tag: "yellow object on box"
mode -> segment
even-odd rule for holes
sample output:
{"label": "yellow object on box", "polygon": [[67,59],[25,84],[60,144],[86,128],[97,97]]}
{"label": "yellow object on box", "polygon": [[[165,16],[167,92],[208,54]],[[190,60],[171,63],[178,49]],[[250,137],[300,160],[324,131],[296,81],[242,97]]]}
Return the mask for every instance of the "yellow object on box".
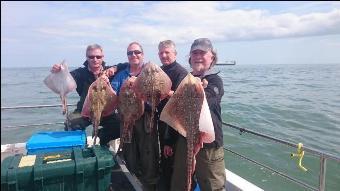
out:
{"label": "yellow object on box", "polygon": [[57,163],[59,162],[72,161],[72,159],[60,159],[62,160],[50,161],[46,162],[46,164]]}
{"label": "yellow object on box", "polygon": [[61,155],[59,154],[55,155],[46,156],[45,155],[44,160],[53,159],[57,159],[61,157]]}
{"label": "yellow object on box", "polygon": [[36,155],[26,155],[28,156],[24,156],[22,157],[18,166],[19,168],[24,167],[30,166],[34,166],[36,158]]}

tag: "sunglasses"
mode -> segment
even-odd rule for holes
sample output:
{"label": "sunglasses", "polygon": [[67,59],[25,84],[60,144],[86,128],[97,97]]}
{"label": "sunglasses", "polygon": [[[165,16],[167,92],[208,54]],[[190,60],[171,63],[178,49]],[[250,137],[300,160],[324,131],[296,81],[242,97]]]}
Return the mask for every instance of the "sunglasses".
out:
{"label": "sunglasses", "polygon": [[133,50],[135,51],[128,51],[127,54],[128,56],[132,56],[133,54],[137,55],[142,53],[142,52],[138,50]]}
{"label": "sunglasses", "polygon": [[95,58],[100,59],[104,56],[88,56],[89,59],[94,59]]}

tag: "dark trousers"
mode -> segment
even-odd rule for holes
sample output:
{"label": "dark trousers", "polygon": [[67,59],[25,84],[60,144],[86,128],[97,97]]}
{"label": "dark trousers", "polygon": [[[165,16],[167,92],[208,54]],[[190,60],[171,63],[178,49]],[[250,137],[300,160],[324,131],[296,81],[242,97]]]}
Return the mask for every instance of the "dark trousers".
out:
{"label": "dark trousers", "polygon": [[[113,114],[102,118],[100,124],[103,128],[99,129],[98,132],[98,136],[100,139],[100,145],[105,146],[107,146],[107,143],[111,140],[112,140],[116,139],[120,137],[120,123],[119,118],[115,115],[117,114]],[[81,116],[82,115],[78,112],[73,112],[68,115],[68,119],[65,123],[65,129],[66,131],[71,130],[85,130],[88,126],[92,124],[90,120]]]}
{"label": "dark trousers", "polygon": [[133,130],[132,136],[131,143],[124,143],[122,149],[123,157],[130,172],[134,173],[139,179],[143,185],[143,191],[151,191],[156,190],[156,185],[159,179],[159,160],[160,162],[159,153],[158,133],[156,123],[154,123],[154,128],[150,131],[149,127],[150,125],[150,112],[145,112],[141,118],[136,121]]}
{"label": "dark trousers", "polygon": [[[169,191],[170,189],[171,181],[171,177],[173,172],[174,156],[174,155],[171,156],[166,158],[164,157],[163,152],[165,143],[164,139],[165,141],[166,136],[170,136],[168,134],[168,128],[172,128],[165,123],[161,121],[158,121],[159,133],[160,142],[161,154],[160,179],[157,187],[159,191]],[[173,151],[175,151],[175,145],[167,145],[172,147]]]}
{"label": "dark trousers", "polygon": [[[195,174],[201,191],[226,191],[225,185],[226,177],[225,172],[224,153],[223,146],[218,148],[201,148],[196,157],[196,163]],[[174,170],[171,183],[171,191],[185,190],[187,177],[186,171],[187,169],[186,159],[187,153],[187,142],[184,137],[180,136],[177,142],[175,158],[174,166]],[[193,180],[193,184],[191,186],[193,191],[195,185],[195,180]]]}

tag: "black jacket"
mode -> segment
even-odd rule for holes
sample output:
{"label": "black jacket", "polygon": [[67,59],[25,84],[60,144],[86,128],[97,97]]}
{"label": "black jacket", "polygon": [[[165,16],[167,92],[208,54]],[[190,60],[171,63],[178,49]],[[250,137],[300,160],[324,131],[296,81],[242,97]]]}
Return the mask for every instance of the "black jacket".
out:
{"label": "black jacket", "polygon": [[202,80],[205,79],[208,81],[208,85],[204,90],[211,114],[212,120],[214,126],[215,136],[215,141],[211,143],[204,143],[204,147],[207,148],[217,148],[223,146],[223,133],[222,128],[221,107],[221,100],[224,94],[224,91],[223,82],[221,78],[218,74],[220,72],[209,71],[202,76],[197,76],[195,77],[200,77]]}
{"label": "black jacket", "polygon": [[[175,91],[179,85],[181,81],[185,78],[188,73],[185,68],[175,61],[172,64],[168,65],[162,65],[161,68],[169,77],[172,83],[171,90]],[[168,100],[167,98],[165,99],[163,99],[157,108],[160,114]]]}
{"label": "black jacket", "polygon": [[[181,81],[185,78],[188,73],[186,69],[178,63],[176,61],[168,65],[162,65],[161,67],[163,70],[169,77],[172,83],[172,85],[171,90],[175,91],[179,85]],[[164,138],[165,145],[173,146],[176,141],[179,135],[177,131],[170,127],[165,123],[161,121],[160,121],[159,125],[161,126],[163,125],[166,130],[165,134],[163,138]],[[159,104],[157,108],[159,116],[169,99],[167,98],[162,100]]]}
{"label": "black jacket", "polygon": [[[88,90],[91,84],[96,80],[94,75],[93,74],[93,73],[88,70],[88,62],[86,61],[82,64],[85,66],[81,67],[80,67],[70,72],[70,73],[74,79],[77,85],[76,91],[80,97],[80,99],[77,104],[77,106],[75,112],[81,112],[83,107],[84,102],[88,92]],[[128,65],[124,64],[121,64],[121,63],[117,65],[117,69],[118,71],[123,69]],[[102,66],[103,64],[103,69],[105,70],[113,66],[105,66],[106,63],[103,60]],[[110,81],[111,81],[113,77],[110,77]]]}

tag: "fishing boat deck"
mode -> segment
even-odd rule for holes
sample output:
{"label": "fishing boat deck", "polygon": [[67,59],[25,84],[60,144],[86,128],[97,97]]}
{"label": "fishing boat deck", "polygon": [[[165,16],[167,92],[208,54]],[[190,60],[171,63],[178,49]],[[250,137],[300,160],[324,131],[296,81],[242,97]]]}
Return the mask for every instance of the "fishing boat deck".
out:
{"label": "fishing boat deck", "polygon": [[[110,141],[110,145],[109,150],[111,151],[113,159],[116,163],[112,170],[111,175],[111,191],[142,191],[142,185],[135,175],[129,172],[124,162],[119,155],[116,154],[119,144],[119,139],[113,140],[115,141]],[[226,186],[227,190],[232,191],[247,190],[260,191],[264,191],[262,189],[226,169],[225,170],[227,177],[226,182]],[[26,147],[26,143],[17,143],[15,144],[9,144],[1,145],[1,163],[6,157],[18,154],[27,154]],[[87,139],[87,144],[89,148],[93,145],[93,141],[92,137],[88,136]],[[97,145],[99,142],[97,140]]]}
{"label": "fishing boat deck", "polygon": [[[310,148],[304,147],[304,151],[320,157],[319,187],[317,188],[304,182],[299,180],[271,167],[232,150],[224,146],[224,150],[229,152],[258,166],[278,175],[279,176],[308,190],[323,191],[325,190],[326,170],[326,160],[332,160],[339,163],[340,159],[339,157]],[[123,160],[119,156],[115,155],[119,145],[119,139],[110,142],[109,150],[111,151],[113,159],[117,162],[111,172],[111,190],[125,190],[129,191],[131,190],[142,191],[142,186],[136,176],[129,172]],[[231,191],[249,190],[256,191],[264,191],[262,189],[225,168],[226,178],[226,190]],[[223,126],[226,127],[238,130],[240,134],[245,133],[252,134],[270,141],[294,148],[298,148],[297,144],[292,143],[287,141],[245,128],[222,122]],[[26,143],[17,143],[15,144],[9,144],[1,145],[1,161],[3,161],[6,157],[18,154],[26,154]],[[32,108],[51,107],[55,107],[60,105],[40,105],[38,106],[6,107],[2,107],[1,110],[9,109]],[[20,125],[16,127],[51,125],[51,123],[46,123],[42,124]],[[93,143],[92,137],[87,137],[87,143],[88,147],[91,147]],[[63,121],[59,123],[63,124]],[[60,124],[58,123],[52,123],[54,124]]]}
{"label": "fishing boat deck", "polygon": [[141,188],[141,184],[136,177],[129,172],[126,167],[118,157],[116,165],[113,168],[111,175],[111,187],[113,191],[129,191],[142,190]]}

